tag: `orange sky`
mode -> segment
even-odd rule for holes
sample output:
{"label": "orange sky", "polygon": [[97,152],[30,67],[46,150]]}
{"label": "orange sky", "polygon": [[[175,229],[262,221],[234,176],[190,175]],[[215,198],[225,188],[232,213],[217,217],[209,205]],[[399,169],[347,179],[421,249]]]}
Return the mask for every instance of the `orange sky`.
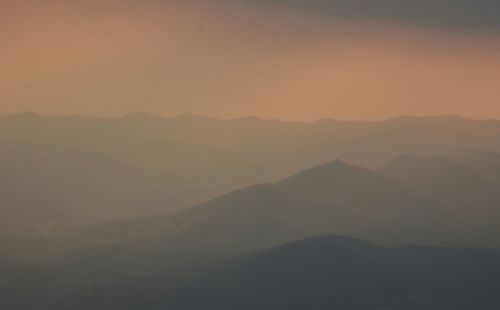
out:
{"label": "orange sky", "polygon": [[136,111],[143,111],[167,115],[189,112],[224,118],[254,115],[269,118],[308,120],[327,117],[342,119],[381,119],[403,114],[459,114],[476,118],[500,118],[500,34],[458,31],[343,20],[316,16],[309,11],[273,9],[240,4],[224,5],[217,1],[192,0],[155,2],[139,5],[131,1],[27,1],[5,1],[0,7],[0,114],[28,111],[51,114],[76,114],[119,115]]}

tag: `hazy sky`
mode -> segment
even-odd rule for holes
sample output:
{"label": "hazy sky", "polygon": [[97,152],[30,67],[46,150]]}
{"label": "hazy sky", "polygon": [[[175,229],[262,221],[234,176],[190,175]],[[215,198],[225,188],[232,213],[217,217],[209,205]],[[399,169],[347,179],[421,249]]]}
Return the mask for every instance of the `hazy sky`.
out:
{"label": "hazy sky", "polygon": [[307,120],[326,117],[342,119],[381,119],[403,114],[458,114],[478,118],[500,118],[500,21],[497,17],[500,7],[497,0],[467,1],[463,0],[421,1],[369,0],[178,0],[168,1],[150,0],[72,1],[0,0],[0,114],[28,111],[53,114],[77,114],[118,115],[138,111],[170,115],[187,112],[226,118],[254,115],[271,118]]}

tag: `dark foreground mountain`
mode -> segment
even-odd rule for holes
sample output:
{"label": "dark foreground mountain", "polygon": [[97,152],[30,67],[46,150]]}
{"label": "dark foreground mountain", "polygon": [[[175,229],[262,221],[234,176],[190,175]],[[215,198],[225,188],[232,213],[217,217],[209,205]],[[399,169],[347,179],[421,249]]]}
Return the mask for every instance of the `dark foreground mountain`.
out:
{"label": "dark foreground mountain", "polygon": [[437,309],[490,310],[500,308],[500,252],[496,250],[455,248],[408,247],[390,248],[380,247],[365,241],[341,237],[321,237],[290,244],[229,260],[198,272],[173,275],[161,274],[120,282],[98,285],[89,290],[76,292],[64,302],[60,309],[110,310],[155,309],[190,310],[207,309],[276,310],[357,309],[432,310]]}
{"label": "dark foreground mountain", "polygon": [[18,263],[14,262],[2,263],[0,257],[0,308],[4,310],[44,310],[55,309],[59,304],[62,298],[68,294],[73,286],[66,275],[55,269],[42,266]]}

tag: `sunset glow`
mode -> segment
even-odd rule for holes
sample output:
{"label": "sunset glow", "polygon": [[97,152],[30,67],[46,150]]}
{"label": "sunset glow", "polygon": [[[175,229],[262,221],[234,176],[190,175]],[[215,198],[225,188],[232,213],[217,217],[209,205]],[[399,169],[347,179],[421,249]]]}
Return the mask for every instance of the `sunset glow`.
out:
{"label": "sunset glow", "polygon": [[389,21],[362,21],[320,16],[310,11],[236,2],[210,1],[120,2],[119,6],[109,2],[43,1],[2,2],[0,26],[0,113],[9,114],[28,110],[46,114],[85,114],[113,116],[142,111],[170,116],[188,111],[193,113],[222,118],[232,118],[253,115],[268,118],[307,120],[322,118],[353,119],[383,119],[405,114],[423,115],[442,114],[458,114],[475,118],[500,118],[500,93],[497,88],[500,75],[500,34],[494,31],[444,29],[436,27],[401,24]]}

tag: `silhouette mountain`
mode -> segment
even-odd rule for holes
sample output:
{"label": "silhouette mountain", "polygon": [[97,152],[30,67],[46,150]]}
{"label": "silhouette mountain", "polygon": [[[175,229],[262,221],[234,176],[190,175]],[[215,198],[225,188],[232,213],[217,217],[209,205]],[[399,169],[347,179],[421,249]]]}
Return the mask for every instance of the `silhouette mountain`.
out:
{"label": "silhouette mountain", "polygon": [[500,252],[495,250],[456,248],[405,247],[393,248],[380,247],[368,242],[344,237],[327,236],[297,242],[222,262],[193,273],[161,274],[95,286],[92,290],[77,292],[65,301],[62,309],[174,309],[179,310],[202,309],[240,309],[245,310],[264,309],[396,309],[400,310],[421,309],[427,310],[438,309],[491,310],[500,307],[500,298],[497,293],[500,288]]}
{"label": "silhouette mountain", "polygon": [[212,118],[202,116],[195,114],[187,112],[188,113],[183,113],[176,116],[172,118],[172,120],[179,121],[199,122],[203,122],[213,120],[217,120]]}
{"label": "silhouette mountain", "polygon": [[[405,116],[385,121],[346,121],[324,120],[311,123],[289,122],[251,118],[220,120],[190,115],[169,118],[140,113],[117,118],[104,118],[84,116],[52,117],[28,113],[0,118],[0,297],[2,309],[57,309],[58,300],[73,291],[62,309],[332,309],[498,309],[498,251],[489,250],[426,248],[419,247],[385,248],[352,238],[327,237],[280,245],[320,235],[347,235],[389,246],[412,244],[443,246],[499,246],[498,152],[500,148],[500,121],[477,121],[456,116],[422,117]],[[240,256],[208,267],[209,263],[235,255]],[[391,160],[376,172],[362,167],[377,167]],[[330,158],[343,158],[351,164],[338,160],[329,163]],[[410,154],[444,154],[442,157]],[[469,150],[453,153],[449,149]]]}
{"label": "silhouette mountain", "polygon": [[[409,183],[405,184],[372,171],[339,162],[335,162],[311,169],[290,178],[284,178],[307,167],[313,167],[334,158],[343,158],[356,166],[374,167],[404,153],[441,154],[453,148],[500,150],[500,121],[479,121],[456,116],[418,117],[405,116],[385,121],[347,121],[325,120],[309,123],[257,119],[253,118],[222,120],[199,117],[164,118],[145,114],[136,114],[118,118],[105,118],[84,116],[56,117],[28,113],[0,117],[0,231],[7,234],[52,236],[57,232],[64,231],[61,242],[72,248],[83,246],[122,246],[140,250],[154,250],[161,261],[182,263],[187,258],[216,258],[276,245],[321,234],[346,234],[388,244],[497,245],[495,209],[490,193],[491,182],[479,173],[453,176],[441,186],[436,181],[419,183],[425,191]],[[212,198],[220,197],[165,217],[156,215]],[[77,226],[76,233],[66,230]]]}
{"label": "silhouette mountain", "polygon": [[106,245],[118,244],[137,249],[154,249],[164,255],[164,262],[174,266],[175,262],[185,263],[191,260],[207,260],[260,249],[292,241],[323,234],[348,234],[390,244],[426,243],[439,244],[444,241],[434,235],[444,229],[440,224],[440,212],[433,203],[425,197],[367,169],[356,167],[337,160],[305,171],[276,183],[255,185],[226,195],[169,216],[150,218],[104,225],[79,232],[73,242],[79,244],[86,241]]}

